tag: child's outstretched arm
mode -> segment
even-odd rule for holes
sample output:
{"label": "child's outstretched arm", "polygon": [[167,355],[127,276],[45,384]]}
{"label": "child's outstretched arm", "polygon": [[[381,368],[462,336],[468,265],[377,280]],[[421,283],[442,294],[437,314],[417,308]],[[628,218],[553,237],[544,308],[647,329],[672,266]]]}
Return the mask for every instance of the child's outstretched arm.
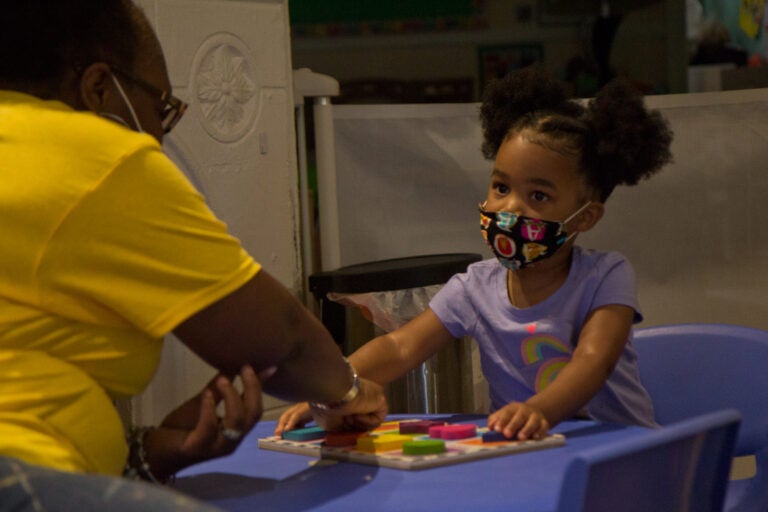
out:
{"label": "child's outstretched arm", "polygon": [[[454,339],[431,309],[427,308],[423,313],[396,330],[378,337],[365,344],[352,354],[349,359],[359,376],[384,385],[402,376],[425,361],[440,349]],[[278,420],[275,431],[276,435],[311,421],[311,412],[307,403],[299,403],[286,411]]]}
{"label": "child's outstretched arm", "polygon": [[427,308],[424,312],[398,329],[376,338],[362,346],[348,358],[360,375],[383,385],[388,383],[404,375],[410,370],[422,363],[444,346],[454,339],[431,309]]}
{"label": "child's outstretched arm", "polygon": [[598,308],[591,312],[581,331],[578,343],[570,361],[561,371],[551,384],[524,403],[512,402],[489,416],[488,423],[489,428],[503,433],[510,438],[516,436],[520,439],[535,439],[543,437],[551,427],[563,420],[572,416],[581,408],[601,389],[612,372],[624,348],[631,328],[634,312],[631,307],[620,305],[606,305]]}

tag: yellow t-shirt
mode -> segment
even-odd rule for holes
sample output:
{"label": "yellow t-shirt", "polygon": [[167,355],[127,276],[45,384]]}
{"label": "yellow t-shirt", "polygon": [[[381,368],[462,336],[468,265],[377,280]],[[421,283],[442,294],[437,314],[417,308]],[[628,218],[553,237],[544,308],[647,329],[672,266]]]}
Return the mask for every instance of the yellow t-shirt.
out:
{"label": "yellow t-shirt", "polygon": [[0,278],[0,455],[17,457],[28,462],[67,470],[120,474],[126,455],[124,432],[111,400],[139,393],[149,382],[158,364],[162,337],[195,313],[245,284],[260,268],[206,206],[205,201],[149,135],[137,133],[90,113],[76,112],[63,104],[9,91],[0,91]]}

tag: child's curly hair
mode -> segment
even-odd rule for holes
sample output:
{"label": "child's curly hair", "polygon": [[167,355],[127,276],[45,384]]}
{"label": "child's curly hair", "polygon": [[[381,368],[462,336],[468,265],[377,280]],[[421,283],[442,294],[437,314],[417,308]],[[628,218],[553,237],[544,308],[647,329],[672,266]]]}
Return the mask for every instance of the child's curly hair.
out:
{"label": "child's curly hair", "polygon": [[529,66],[488,84],[484,94],[480,114],[484,135],[482,150],[485,158],[494,159],[504,139],[525,130],[531,140],[550,149],[579,159],[581,169],[590,185],[599,193],[601,201],[605,202],[617,184],[636,185],[641,179],[650,177],[672,160],[670,146],[673,135],[666,121],[658,111],[650,111],[645,108],[642,95],[626,81],[615,80],[605,86],[586,106],[567,97],[563,84],[555,79],[540,66]]}

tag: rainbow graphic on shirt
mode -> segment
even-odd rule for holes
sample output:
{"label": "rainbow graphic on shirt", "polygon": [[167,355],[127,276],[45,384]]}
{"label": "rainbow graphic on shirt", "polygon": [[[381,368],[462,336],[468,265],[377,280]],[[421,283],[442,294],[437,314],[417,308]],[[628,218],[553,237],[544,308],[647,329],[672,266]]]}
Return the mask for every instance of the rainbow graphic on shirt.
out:
{"label": "rainbow graphic on shirt", "polygon": [[[537,373],[534,385],[536,392],[543,390],[547,385],[553,381],[559,372],[570,360],[571,351],[569,347],[560,340],[549,335],[535,335],[524,339],[521,345],[521,352],[524,363],[528,365],[544,361]],[[562,356],[548,357],[544,356],[544,350],[551,351],[562,354]]]}
{"label": "rainbow graphic on shirt", "polygon": [[562,369],[562,368],[566,366],[570,360],[570,357],[558,357],[549,359],[540,367],[537,373],[535,383],[535,389],[537,393],[542,390],[553,381]]}

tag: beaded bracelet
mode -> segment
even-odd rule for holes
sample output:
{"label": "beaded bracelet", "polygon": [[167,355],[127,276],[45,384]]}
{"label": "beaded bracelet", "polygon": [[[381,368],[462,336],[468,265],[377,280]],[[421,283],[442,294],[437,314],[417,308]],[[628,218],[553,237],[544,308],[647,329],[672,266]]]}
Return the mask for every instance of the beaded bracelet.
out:
{"label": "beaded bracelet", "polygon": [[172,482],[174,478],[173,474],[165,480],[158,479],[152,472],[149,464],[146,459],[146,454],[145,441],[147,434],[156,428],[148,425],[143,427],[132,427],[127,438],[129,453],[124,469],[123,476],[128,479],[148,481],[157,484],[164,484]]}
{"label": "beaded bracelet", "polygon": [[339,408],[351,402],[358,395],[360,388],[360,384],[358,374],[347,358],[343,358],[349,369],[353,381],[351,387],[341,399],[333,402],[325,403],[310,402],[310,406],[322,410],[331,410]]}

